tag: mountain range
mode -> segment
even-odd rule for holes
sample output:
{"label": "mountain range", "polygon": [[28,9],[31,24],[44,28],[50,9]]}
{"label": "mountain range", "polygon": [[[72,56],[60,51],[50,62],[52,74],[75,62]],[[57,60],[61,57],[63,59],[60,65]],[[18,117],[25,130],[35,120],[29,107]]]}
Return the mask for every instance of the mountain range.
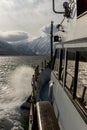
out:
{"label": "mountain range", "polygon": [[31,41],[24,41],[16,43],[11,44],[7,42],[1,41],[0,42],[0,55],[49,55],[50,53],[50,37],[49,36],[45,36],[43,37],[39,37]]}

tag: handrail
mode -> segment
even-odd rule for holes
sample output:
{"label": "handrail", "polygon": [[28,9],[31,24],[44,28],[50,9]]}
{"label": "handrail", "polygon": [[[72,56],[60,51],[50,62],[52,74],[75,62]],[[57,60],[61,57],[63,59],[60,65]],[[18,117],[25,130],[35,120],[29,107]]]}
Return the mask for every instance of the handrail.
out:
{"label": "handrail", "polygon": [[32,130],[33,126],[34,116],[34,110],[33,112],[34,108],[33,103],[31,103],[30,111],[29,116],[29,130]]}

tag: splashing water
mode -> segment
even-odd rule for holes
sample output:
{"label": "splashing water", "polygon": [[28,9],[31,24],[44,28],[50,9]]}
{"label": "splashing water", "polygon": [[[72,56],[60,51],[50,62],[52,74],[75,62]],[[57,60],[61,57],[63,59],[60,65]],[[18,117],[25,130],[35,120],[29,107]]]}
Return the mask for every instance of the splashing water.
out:
{"label": "splashing water", "polygon": [[18,67],[15,71],[15,73],[14,71],[10,77],[10,87],[12,87],[13,91],[12,89],[13,94],[12,92],[11,96],[15,96],[16,94],[15,100],[22,101],[26,98],[27,95],[28,97],[31,92],[31,80],[33,72],[33,69],[27,66],[20,66],[22,67]]}
{"label": "splashing water", "polygon": [[[7,80],[5,84],[1,84],[3,85],[0,87],[1,92],[0,90],[0,130],[15,130],[15,129],[19,130],[23,130],[23,128],[21,126],[20,120],[18,116],[20,116],[20,114],[18,110],[17,112],[18,107],[19,109],[20,107],[25,100],[26,102],[26,100],[30,94],[31,92],[31,80],[33,72],[33,69],[28,66],[24,65],[22,66],[17,67],[14,71],[11,72],[7,78]],[[18,124],[18,126],[15,126],[15,124]]]}

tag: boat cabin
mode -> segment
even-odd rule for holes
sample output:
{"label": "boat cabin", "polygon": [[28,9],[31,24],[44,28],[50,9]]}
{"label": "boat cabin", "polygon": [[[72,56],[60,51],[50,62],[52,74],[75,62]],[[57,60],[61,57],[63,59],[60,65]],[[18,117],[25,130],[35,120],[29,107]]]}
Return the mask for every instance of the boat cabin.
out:
{"label": "boat cabin", "polygon": [[[65,14],[68,9],[70,12],[71,10],[69,18],[66,14],[63,16],[65,16],[61,23],[57,25],[58,29],[58,38],[54,44],[56,44],[56,48],[54,58],[51,76],[51,81],[54,83],[51,89],[52,89],[52,98],[51,98],[55,113],[62,130],[86,130],[87,128],[87,28],[86,30],[87,24],[87,0],[71,0],[65,5]],[[59,13],[61,13],[56,11],[55,10],[55,0],[53,0],[53,8],[54,12]]]}

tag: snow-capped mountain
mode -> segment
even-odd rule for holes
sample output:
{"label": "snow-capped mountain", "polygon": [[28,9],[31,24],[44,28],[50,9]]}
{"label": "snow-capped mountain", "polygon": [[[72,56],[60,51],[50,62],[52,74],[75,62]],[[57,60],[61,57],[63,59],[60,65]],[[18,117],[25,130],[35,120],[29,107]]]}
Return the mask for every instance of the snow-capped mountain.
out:
{"label": "snow-capped mountain", "polygon": [[0,55],[49,55],[50,53],[50,36],[46,36],[42,37],[39,37],[31,41],[24,41],[16,43],[10,44],[6,42],[0,41]]}
{"label": "snow-capped mountain", "polygon": [[41,55],[50,54],[50,38],[46,36],[47,37],[40,37],[30,42],[29,46],[32,50],[34,52],[38,55]]}

